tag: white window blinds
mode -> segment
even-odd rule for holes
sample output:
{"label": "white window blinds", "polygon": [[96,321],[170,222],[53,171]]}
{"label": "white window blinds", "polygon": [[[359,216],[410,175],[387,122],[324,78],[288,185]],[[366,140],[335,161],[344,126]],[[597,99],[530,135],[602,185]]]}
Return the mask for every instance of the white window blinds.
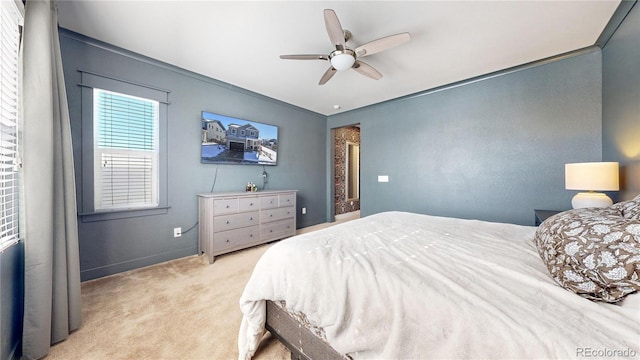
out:
{"label": "white window blinds", "polygon": [[159,105],[157,101],[94,88],[94,190],[96,210],[130,209],[145,208],[158,206],[158,139]]}
{"label": "white window blinds", "polygon": [[19,234],[18,229],[19,209],[18,195],[18,117],[20,82],[19,54],[20,38],[20,28],[22,24],[22,13],[15,1],[0,1],[0,151],[0,251],[18,241]]}

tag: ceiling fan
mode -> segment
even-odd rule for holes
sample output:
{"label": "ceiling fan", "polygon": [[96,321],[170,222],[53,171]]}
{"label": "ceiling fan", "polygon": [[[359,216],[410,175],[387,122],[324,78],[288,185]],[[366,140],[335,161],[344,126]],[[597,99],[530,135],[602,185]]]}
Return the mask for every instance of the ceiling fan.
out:
{"label": "ceiling fan", "polygon": [[324,16],[325,24],[330,40],[336,48],[327,55],[323,54],[280,55],[280,59],[309,60],[328,60],[331,64],[319,81],[319,85],[325,84],[338,71],[346,70],[351,68],[363,75],[376,80],[382,78],[382,74],[377,70],[371,66],[359,60],[359,58],[378,53],[406,42],[411,39],[408,32],[392,35],[374,40],[363,45],[359,46],[354,49],[349,48],[346,43],[351,37],[351,33],[347,30],[343,29],[334,10],[330,9],[324,9]]}

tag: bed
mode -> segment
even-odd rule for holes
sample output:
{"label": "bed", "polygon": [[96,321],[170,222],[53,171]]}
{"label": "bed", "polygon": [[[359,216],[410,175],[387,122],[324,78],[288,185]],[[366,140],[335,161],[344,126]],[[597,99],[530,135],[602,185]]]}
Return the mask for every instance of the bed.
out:
{"label": "bed", "polygon": [[[624,292],[604,301],[596,301],[569,289],[550,271],[549,252],[540,248],[546,234],[536,227],[431,216],[404,212],[384,212],[284,240],[270,247],[258,262],[239,302],[243,315],[238,338],[239,359],[251,359],[267,329],[292,351],[292,358],[311,359],[369,358],[410,359],[452,358],[467,359],[634,357],[640,355],[640,282],[636,281],[640,271],[639,246],[630,248],[637,258],[626,257],[636,278],[622,285]],[[556,216],[559,223],[574,227],[576,214],[570,213]],[[630,227],[632,244],[640,243],[640,218],[637,227]],[[545,227],[551,232],[564,228],[558,225]],[[635,220],[624,219],[623,224],[635,224]]]}

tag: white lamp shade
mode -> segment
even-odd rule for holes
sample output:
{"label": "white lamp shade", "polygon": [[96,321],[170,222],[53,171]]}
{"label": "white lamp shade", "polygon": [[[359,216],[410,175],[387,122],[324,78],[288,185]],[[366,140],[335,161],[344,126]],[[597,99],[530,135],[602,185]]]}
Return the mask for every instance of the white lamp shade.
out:
{"label": "white lamp shade", "polygon": [[568,190],[607,191],[619,191],[619,166],[617,162],[589,162],[587,163],[575,163],[565,164],[565,188]]}

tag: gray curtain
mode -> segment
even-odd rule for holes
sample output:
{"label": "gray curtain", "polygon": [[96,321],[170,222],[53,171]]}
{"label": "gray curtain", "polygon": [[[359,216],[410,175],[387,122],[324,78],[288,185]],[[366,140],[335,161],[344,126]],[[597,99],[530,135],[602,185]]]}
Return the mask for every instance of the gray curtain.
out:
{"label": "gray curtain", "polygon": [[26,4],[22,46],[23,66],[22,157],[23,161],[21,230],[25,243],[25,285],[24,324],[22,350],[24,359],[37,359],[46,356],[51,344],[66,339],[71,331],[79,328],[81,321],[81,306],[78,239],[73,159],[70,124],[58,34],[57,5],[55,0],[28,0]]}

